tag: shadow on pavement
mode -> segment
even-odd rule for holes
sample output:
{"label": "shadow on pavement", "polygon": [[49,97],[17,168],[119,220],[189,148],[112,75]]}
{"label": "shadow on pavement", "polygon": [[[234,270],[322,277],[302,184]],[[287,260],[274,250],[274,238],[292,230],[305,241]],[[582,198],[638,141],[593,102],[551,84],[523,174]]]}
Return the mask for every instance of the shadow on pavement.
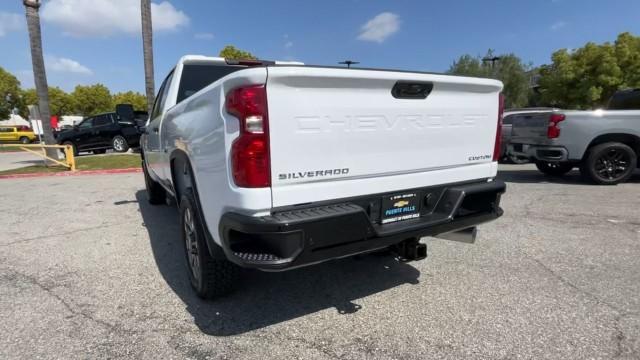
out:
{"label": "shadow on pavement", "polygon": [[183,249],[180,239],[177,210],[173,207],[149,205],[146,199],[145,190],[135,193],[145,226],[149,234],[152,251],[160,273],[168,284],[184,303],[200,330],[209,335],[224,336],[234,335],[276,324],[329,308],[334,308],[341,314],[356,313],[361,307],[352,301],[404,284],[417,284],[420,272],[410,265],[398,262],[391,255],[369,255],[332,261],[314,266],[283,272],[272,273],[243,269],[237,289],[232,295],[212,301],[205,301],[197,297],[191,288],[187,276]]}
{"label": "shadow on pavement", "polygon": [[[499,170],[498,173],[497,178],[506,182],[523,183],[549,183],[575,185],[592,185],[597,186],[582,178],[580,172],[575,169],[563,176],[552,176],[546,175],[535,169],[523,169],[521,170]],[[640,183],[640,171],[636,171],[632,177],[626,183]]]}
{"label": "shadow on pavement", "polygon": [[43,158],[35,158],[37,159],[29,160],[15,161],[14,164],[24,164],[25,166],[32,165],[38,165],[43,163],[44,162]]}

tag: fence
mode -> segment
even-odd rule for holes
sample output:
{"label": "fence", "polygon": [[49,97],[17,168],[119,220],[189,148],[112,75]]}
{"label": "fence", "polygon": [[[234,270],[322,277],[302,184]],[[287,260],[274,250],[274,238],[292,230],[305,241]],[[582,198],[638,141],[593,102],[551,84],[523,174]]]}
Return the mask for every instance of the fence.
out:
{"label": "fence", "polygon": [[[76,167],[73,146],[71,145],[55,145],[33,144],[18,145],[14,144],[0,144],[0,147],[11,148],[19,148],[24,151],[28,152],[41,157],[49,161],[67,168],[71,171],[76,171]],[[48,148],[62,149],[64,153],[64,161],[47,156],[46,151],[47,147]],[[33,149],[41,149],[41,153],[40,151],[32,150]]]}

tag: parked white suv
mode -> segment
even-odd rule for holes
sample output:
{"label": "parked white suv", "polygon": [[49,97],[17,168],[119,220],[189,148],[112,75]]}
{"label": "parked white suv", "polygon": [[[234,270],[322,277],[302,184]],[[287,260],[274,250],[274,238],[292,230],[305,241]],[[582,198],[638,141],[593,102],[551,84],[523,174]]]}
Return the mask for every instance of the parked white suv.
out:
{"label": "parked white suv", "polygon": [[162,83],[142,142],[143,166],[149,201],[154,204],[164,203],[167,195],[177,200],[191,282],[199,296],[208,298],[227,293],[234,283],[237,266],[269,270],[284,270],[356,254],[392,247],[403,260],[416,260],[426,257],[426,246],[417,240],[425,235],[474,240],[476,225],[503,215],[498,203],[506,185],[495,179],[500,152],[501,82],[493,80],[410,72],[306,66],[301,64],[258,61],[228,61],[222,58],[185,55]]}

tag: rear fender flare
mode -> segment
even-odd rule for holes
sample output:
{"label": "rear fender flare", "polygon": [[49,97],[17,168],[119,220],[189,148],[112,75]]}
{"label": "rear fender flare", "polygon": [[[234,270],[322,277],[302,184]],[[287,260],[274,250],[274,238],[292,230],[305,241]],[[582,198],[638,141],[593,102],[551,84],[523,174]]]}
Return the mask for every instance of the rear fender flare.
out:
{"label": "rear fender flare", "polygon": [[197,187],[191,162],[188,155],[182,150],[176,149],[171,153],[170,158],[171,180],[176,200],[176,204],[180,207],[180,199],[185,190],[190,188],[193,192],[200,219],[200,223],[204,225],[204,231],[209,254],[215,259],[227,259],[221,247],[217,245],[210,232],[209,227],[203,214]]}
{"label": "rear fender flare", "polygon": [[615,133],[611,133],[601,134],[597,136],[592,140],[588,144],[583,153],[582,161],[585,160],[589,153],[589,149],[596,145],[608,142],[617,142],[625,144],[629,146],[640,156],[640,136],[635,134],[625,133],[621,133],[617,132]]}

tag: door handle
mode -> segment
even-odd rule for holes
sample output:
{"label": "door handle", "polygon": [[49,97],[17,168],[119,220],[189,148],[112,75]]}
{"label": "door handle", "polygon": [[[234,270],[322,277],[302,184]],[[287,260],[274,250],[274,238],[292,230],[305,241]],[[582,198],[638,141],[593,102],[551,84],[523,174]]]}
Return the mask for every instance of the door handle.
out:
{"label": "door handle", "polygon": [[158,127],[156,127],[152,128],[152,129],[154,133],[158,133],[159,131]]}
{"label": "door handle", "polygon": [[392,89],[391,93],[394,98],[401,99],[426,99],[433,89],[433,83],[429,82],[413,81],[397,81]]}

